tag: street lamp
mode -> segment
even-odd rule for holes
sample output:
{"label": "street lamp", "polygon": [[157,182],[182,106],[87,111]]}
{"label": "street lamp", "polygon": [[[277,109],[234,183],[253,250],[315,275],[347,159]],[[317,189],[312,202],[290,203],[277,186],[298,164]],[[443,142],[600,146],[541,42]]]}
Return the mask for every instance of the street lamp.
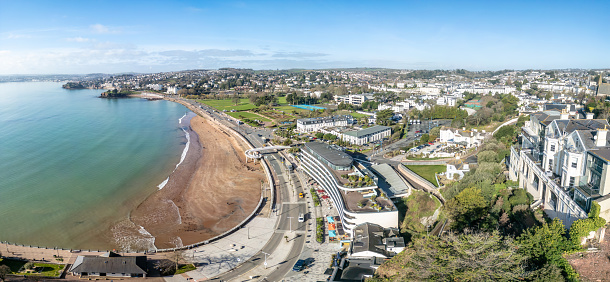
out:
{"label": "street lamp", "polygon": [[265,256],[264,268],[266,269],[267,267],[267,255],[271,255],[265,252],[261,251]]}

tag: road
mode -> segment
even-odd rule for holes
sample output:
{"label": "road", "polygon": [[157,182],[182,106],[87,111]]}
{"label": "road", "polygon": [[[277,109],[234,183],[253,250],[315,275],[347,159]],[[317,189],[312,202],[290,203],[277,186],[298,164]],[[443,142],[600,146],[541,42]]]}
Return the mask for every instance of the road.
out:
{"label": "road", "polygon": [[[308,214],[307,205],[305,200],[297,196],[300,192],[304,192],[298,177],[294,172],[288,172],[282,162],[283,158],[277,153],[266,153],[264,156],[270,167],[275,173],[274,177],[279,191],[276,195],[276,210],[280,216],[278,220],[275,232],[265,246],[259,252],[239,266],[231,271],[209,280],[214,281],[229,281],[246,274],[253,269],[264,265],[265,261],[265,253],[272,256],[281,242],[286,234],[294,230],[297,236],[287,257],[280,266],[269,275],[264,278],[269,281],[278,281],[283,279],[286,274],[290,271],[302,252],[308,230],[307,226],[311,226],[313,220],[310,219],[300,224],[297,219],[302,214]],[[240,125],[224,115],[207,106],[191,100],[181,100],[188,103],[195,107],[205,110],[211,116],[225,125],[234,129],[241,133],[256,147],[264,147],[262,138],[272,139],[272,130],[255,128],[245,125]],[[291,198],[296,199],[296,202],[291,200]]]}

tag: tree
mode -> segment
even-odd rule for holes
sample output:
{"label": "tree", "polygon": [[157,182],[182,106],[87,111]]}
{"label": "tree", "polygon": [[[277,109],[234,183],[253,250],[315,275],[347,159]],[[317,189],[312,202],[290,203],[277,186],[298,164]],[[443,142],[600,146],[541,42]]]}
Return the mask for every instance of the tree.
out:
{"label": "tree", "polygon": [[240,102],[241,101],[239,97],[238,96],[234,96],[231,101],[232,101],[235,106],[237,106]]}
{"label": "tree", "polygon": [[391,123],[390,117],[391,119],[394,115],[394,113],[392,109],[385,109],[387,110],[378,111],[376,114],[376,116],[377,124],[384,125],[390,125]]}
{"label": "tree", "polygon": [[475,222],[487,215],[487,209],[488,203],[482,194],[480,189],[476,188],[466,188],[455,197],[448,202],[446,208],[448,213],[453,220],[455,227],[459,230],[469,226],[474,222]]}
{"label": "tree", "polygon": [[6,276],[11,273],[11,269],[6,265],[0,265],[0,280],[5,281]]}
{"label": "tree", "polygon": [[577,279],[578,275],[563,256],[564,253],[578,250],[576,246],[564,236],[566,231],[562,222],[556,217],[551,223],[545,224],[527,229],[517,240],[519,247],[519,253],[529,257],[528,261],[533,270],[541,268],[548,264],[554,265],[562,269],[565,277],[569,280]]}
{"label": "tree", "polygon": [[318,139],[323,139],[324,135],[324,134],[320,132],[316,132],[318,133],[315,133],[315,137]]}
{"label": "tree", "polygon": [[517,252],[516,243],[510,238],[505,238],[496,231],[492,233],[468,233],[460,235],[451,233],[440,238],[435,236],[423,238],[414,238],[410,248],[414,251],[398,274],[404,277],[391,277],[397,280],[418,281],[511,281],[518,280],[526,275],[523,269],[525,257]]}

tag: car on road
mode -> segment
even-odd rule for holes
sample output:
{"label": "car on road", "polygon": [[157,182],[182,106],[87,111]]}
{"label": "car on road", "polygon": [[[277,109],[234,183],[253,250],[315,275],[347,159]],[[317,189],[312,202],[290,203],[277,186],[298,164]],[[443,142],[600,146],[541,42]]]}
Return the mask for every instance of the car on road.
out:
{"label": "car on road", "polygon": [[304,214],[301,213],[298,218],[298,222],[304,222],[305,219]]}
{"label": "car on road", "polygon": [[299,194],[299,198],[304,198],[304,196],[303,192],[300,192]]}
{"label": "car on road", "polygon": [[293,271],[300,272],[305,266],[305,260],[299,259],[295,264],[292,269]]}

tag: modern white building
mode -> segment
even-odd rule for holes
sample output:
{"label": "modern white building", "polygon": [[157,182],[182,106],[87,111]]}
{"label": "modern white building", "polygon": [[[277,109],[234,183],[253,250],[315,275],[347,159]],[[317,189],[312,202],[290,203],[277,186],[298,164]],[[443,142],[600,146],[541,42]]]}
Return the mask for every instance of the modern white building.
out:
{"label": "modern white building", "polygon": [[178,93],[178,92],[181,88],[177,86],[168,86],[167,91],[166,93],[169,94],[174,95]]}
{"label": "modern white building", "polygon": [[336,135],[340,140],[348,142],[355,145],[363,145],[369,143],[378,141],[391,136],[391,127],[385,126],[376,125],[371,127],[363,129],[355,130],[341,130],[341,128],[333,128],[323,129],[322,132]]}
{"label": "modern white building", "polygon": [[353,122],[353,117],[346,115],[340,115],[336,116],[312,118],[297,119],[297,132],[306,133],[311,132],[315,132],[319,131],[324,128],[328,127],[347,126]]}
{"label": "modern white building", "polygon": [[369,222],[377,224],[385,228],[398,228],[398,211],[391,199],[382,194],[377,184],[377,177],[362,165],[353,160],[351,156],[342,151],[339,147],[318,142],[307,142],[303,147],[298,156],[300,170],[318,183],[329,195],[341,218],[341,225],[345,232],[353,237],[353,230],[357,225]]}
{"label": "modern white building", "polygon": [[366,101],[374,99],[372,94],[368,93],[370,94],[360,94],[340,95],[334,97],[334,98],[337,103],[343,103],[360,106],[361,105]]}

